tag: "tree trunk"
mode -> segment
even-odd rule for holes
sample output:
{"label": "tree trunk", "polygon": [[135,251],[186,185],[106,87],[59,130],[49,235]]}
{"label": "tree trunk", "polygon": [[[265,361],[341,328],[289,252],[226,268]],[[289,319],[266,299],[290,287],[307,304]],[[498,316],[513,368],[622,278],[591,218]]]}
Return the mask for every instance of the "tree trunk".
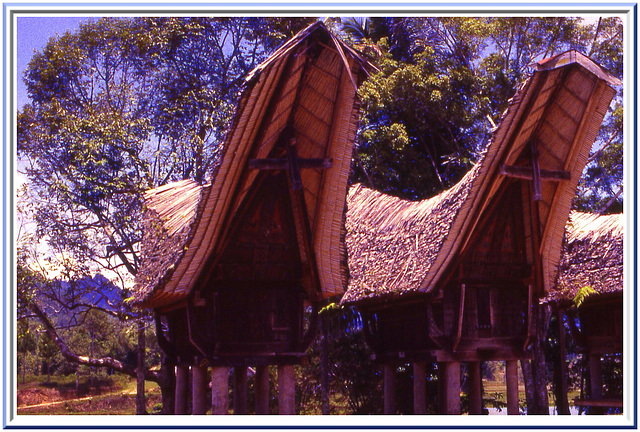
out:
{"label": "tree trunk", "polygon": [[136,373],[137,383],[136,406],[136,414],[140,415],[147,414],[145,403],[145,374],[144,376],[145,368],[145,324],[143,318],[139,318],[138,325],[138,338],[137,361],[137,368]]}
{"label": "tree trunk", "polygon": [[[531,348],[533,356],[529,367],[523,367],[523,374],[525,378],[525,385],[527,396],[527,414],[549,415],[547,387],[547,369],[543,344],[547,333],[549,321],[549,310],[547,306],[543,305],[535,304],[533,308],[534,327],[536,332]],[[528,362],[522,362],[523,366]]]}
{"label": "tree trunk", "polygon": [[557,321],[558,341],[559,350],[553,352],[553,377],[554,381],[553,386],[556,403],[557,412],[561,415],[569,415],[570,411],[567,396],[567,385],[566,360],[565,339],[564,335],[565,333],[562,311],[557,311],[556,314]]}
{"label": "tree trunk", "polygon": [[329,350],[327,336],[326,338],[325,320],[324,316],[320,315],[319,319],[321,342],[321,384],[322,414],[325,415],[330,415],[329,385],[329,365],[328,352]]}

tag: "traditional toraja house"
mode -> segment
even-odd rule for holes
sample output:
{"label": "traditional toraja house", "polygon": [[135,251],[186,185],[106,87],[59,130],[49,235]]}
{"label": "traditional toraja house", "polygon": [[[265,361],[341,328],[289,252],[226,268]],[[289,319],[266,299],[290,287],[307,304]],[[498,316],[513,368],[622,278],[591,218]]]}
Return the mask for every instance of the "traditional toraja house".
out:
{"label": "traditional toraja house", "polygon": [[[562,314],[566,314],[573,339],[579,352],[585,356],[588,373],[583,368],[583,374],[589,375],[589,397],[585,400],[575,400],[576,405],[595,407],[613,407],[622,408],[622,395],[616,392],[616,388],[608,388],[608,394],[603,394],[603,377],[601,365],[602,355],[622,354],[623,342],[623,227],[622,214],[602,215],[575,212],[571,214],[567,229],[564,250],[556,289],[550,292],[547,300],[554,305],[561,321]],[[563,394],[566,399],[566,377],[565,364],[563,361],[561,371],[564,388]],[[564,331],[564,326],[559,326],[560,331]],[[562,352],[561,359],[565,357]]]}
{"label": "traditional toraja house", "polygon": [[357,306],[363,315],[369,342],[385,367],[385,412],[394,412],[393,393],[393,365],[399,361],[414,363],[414,409],[417,414],[425,411],[425,363],[436,360],[440,373],[440,401],[442,413],[460,413],[460,362],[469,362],[471,379],[470,412],[481,413],[480,361],[506,360],[508,413],[518,414],[517,360],[529,358],[528,347],[534,335],[532,317],[533,307],[555,284],[564,231],[577,185],[598,130],[619,82],[587,57],[573,50],[538,63],[535,72],[513,98],[481,159],[457,185],[437,196],[420,202],[411,202],[384,195],[359,185],[351,189],[348,198],[347,244],[351,279],[342,303]]}
{"label": "traditional toraja house", "polygon": [[269,365],[278,365],[279,414],[295,414],[293,365],[299,362],[313,334],[313,326],[303,326],[303,306],[343,292],[348,278],[344,240],[345,197],[358,116],[357,87],[370,67],[358,54],[336,39],[318,21],[287,42],[249,76],[233,124],[225,142],[223,158],[211,184],[203,186],[186,180],[147,192],[148,214],[143,250],[143,262],[136,281],[136,298],[139,306],[155,310],[159,343],[176,365],[176,414],[186,413],[189,367],[192,372],[192,414],[206,413],[207,366],[211,367],[212,413],[228,413],[228,367],[234,367],[234,413],[247,413],[247,366],[256,366],[256,413],[269,413]]}

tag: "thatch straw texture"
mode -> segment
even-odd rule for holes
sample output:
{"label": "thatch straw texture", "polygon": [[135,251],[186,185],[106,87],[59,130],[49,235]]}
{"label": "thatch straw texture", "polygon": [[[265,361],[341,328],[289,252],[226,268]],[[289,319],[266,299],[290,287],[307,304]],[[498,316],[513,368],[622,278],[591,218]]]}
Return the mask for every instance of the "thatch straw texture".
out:
{"label": "thatch straw texture", "polygon": [[196,217],[198,205],[201,201],[202,193],[206,188],[191,180],[187,180],[169,184],[146,192],[145,196],[144,235],[141,247],[142,262],[136,278],[136,286],[134,290],[134,297],[136,301],[140,301],[148,294],[151,288],[165,282],[165,278],[170,275],[173,267],[183,253],[191,232]]}
{"label": "thatch straw texture", "polygon": [[623,245],[624,231],[622,214],[606,215],[600,215],[577,212],[572,212],[567,227],[565,244],[562,257],[557,287],[548,295],[548,300],[570,300],[574,298],[579,289],[588,286],[594,289],[600,294],[619,292],[623,290]]}
{"label": "thatch straw texture", "polygon": [[163,260],[172,265],[160,270],[166,275],[147,280],[139,278],[136,289],[142,306],[150,308],[167,306],[183,299],[191,292],[224,241],[231,223],[235,218],[245,199],[256,186],[259,170],[249,168],[249,159],[283,158],[283,140],[295,138],[297,157],[304,159],[332,158],[332,167],[328,169],[303,169],[300,174],[306,208],[306,219],[312,238],[322,295],[329,296],[343,292],[347,276],[344,240],[344,204],[353,143],[357,129],[358,105],[356,98],[356,85],[372,67],[354,51],[335,39],[319,21],[296,35],[249,75],[246,88],[241,97],[233,125],[226,138],[223,149],[223,158],[211,187],[203,189],[201,203],[181,253],[177,258]]}
{"label": "thatch straw texture", "polygon": [[615,92],[612,86],[620,85],[620,81],[606,73],[588,58],[571,50],[544,62],[535,73],[520,89],[511,101],[480,161],[458,185],[438,196],[422,202],[408,202],[361,190],[350,196],[348,239],[351,280],[343,302],[379,301],[380,297],[405,295],[415,291],[431,292],[451,269],[452,262],[463,249],[507,178],[499,173],[501,165],[531,166],[530,145],[534,140],[538,148],[537,162],[542,170],[569,172],[570,180],[561,182],[543,182],[539,207],[543,285],[547,293],[556,279],[564,229],[578,182],[600,125]]}

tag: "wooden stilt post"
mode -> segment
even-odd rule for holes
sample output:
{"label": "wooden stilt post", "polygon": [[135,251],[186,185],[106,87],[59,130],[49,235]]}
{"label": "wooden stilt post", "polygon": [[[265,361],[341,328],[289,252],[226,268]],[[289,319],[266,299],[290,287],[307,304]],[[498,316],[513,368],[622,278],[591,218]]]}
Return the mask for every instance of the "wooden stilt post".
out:
{"label": "wooden stilt post", "polygon": [[426,414],[426,362],[413,362],[413,384],[414,406],[414,414]]}
{"label": "wooden stilt post", "polygon": [[482,414],[482,384],[481,361],[469,362],[470,381],[469,392],[469,410],[471,415],[478,415]]}
{"label": "wooden stilt post", "polygon": [[517,360],[506,360],[506,381],[507,403],[507,415],[519,415],[518,386],[518,381]]}
{"label": "wooden stilt post", "polygon": [[279,415],[295,415],[295,380],[294,365],[278,365],[278,379]]}
{"label": "wooden stilt post", "polygon": [[255,413],[264,415],[269,413],[269,371],[268,366],[258,366],[256,369],[255,392]]}
{"label": "wooden stilt post", "polygon": [[212,412],[213,415],[227,415],[229,407],[229,375],[227,367],[221,367],[212,367],[211,374],[211,380]]}
{"label": "wooden stilt post", "polygon": [[443,371],[442,375],[444,379],[442,388],[444,397],[444,414],[448,414],[457,415],[461,414],[460,393],[460,363],[456,361],[457,362],[444,362],[440,364],[443,366]]}
{"label": "wooden stilt post", "polygon": [[192,368],[192,414],[197,415],[206,414],[207,409],[206,396],[207,382],[208,384],[207,375],[207,368],[203,366],[195,365]]}
{"label": "wooden stilt post", "polygon": [[438,412],[443,415],[446,411],[447,402],[446,381],[446,371],[445,366],[443,362],[438,362]]}
{"label": "wooden stilt post", "polygon": [[394,414],[396,409],[395,406],[395,368],[392,364],[384,363],[383,372],[384,370],[384,388],[383,392],[384,402],[384,414]]}
{"label": "wooden stilt post", "polygon": [[188,384],[189,382],[189,367],[186,365],[176,365],[175,388],[175,396],[174,413],[177,415],[182,415],[187,414]]}
{"label": "wooden stilt post", "polygon": [[[595,400],[602,399],[602,384],[603,386],[602,374],[601,359],[599,354],[590,353],[589,357],[589,361],[590,389],[591,387],[590,395],[590,399]],[[603,414],[604,412],[603,408],[593,406],[589,408],[589,414]]]}
{"label": "wooden stilt post", "polygon": [[234,414],[241,415],[247,414],[247,367],[243,366],[235,366],[234,369],[234,398],[233,402],[234,410]]}

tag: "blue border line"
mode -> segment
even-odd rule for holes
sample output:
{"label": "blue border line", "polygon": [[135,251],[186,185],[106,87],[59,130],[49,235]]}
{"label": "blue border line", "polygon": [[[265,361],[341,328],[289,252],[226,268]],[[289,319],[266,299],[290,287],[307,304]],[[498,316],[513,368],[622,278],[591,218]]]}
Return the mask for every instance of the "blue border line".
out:
{"label": "blue border line", "polygon": [[212,425],[186,426],[182,425],[170,426],[132,426],[128,425],[124,426],[85,426],[73,425],[71,426],[7,426],[6,429],[18,429],[20,430],[31,429],[64,430],[90,429],[95,430],[122,429],[159,430],[175,429],[192,430],[200,430],[204,429],[209,430],[328,430],[332,429],[363,430],[455,430],[511,430],[515,429],[520,430],[558,429],[569,430],[637,429],[635,425],[621,426],[557,426],[553,425],[519,426],[514,425],[510,426],[493,425],[481,426],[449,425],[433,426],[403,426],[399,425],[379,426],[308,426],[304,425],[292,426],[288,425],[274,426],[260,426],[256,425],[236,426],[218,426]]}
{"label": "blue border line", "polygon": [[638,423],[638,385],[638,318],[637,296],[638,274],[638,269],[636,265],[638,254],[638,211],[637,189],[638,185],[638,157],[637,153],[638,149],[638,124],[637,120],[638,116],[638,48],[638,30],[637,13],[638,5],[633,6],[634,26],[634,56],[633,60],[634,68],[634,118],[633,122],[634,126],[633,138],[634,152],[634,199],[633,203],[634,215],[634,236],[633,259],[632,263],[634,270],[633,284],[634,324],[635,333],[634,344],[634,397],[633,402],[635,405],[633,424],[637,427]]}
{"label": "blue border line", "polygon": [[[5,93],[5,98],[3,106],[3,131],[5,131],[3,138],[3,219],[3,237],[2,245],[4,253],[7,254],[7,231],[6,227],[7,223],[7,194],[5,181],[8,181],[7,158],[7,145],[6,138],[8,109],[7,108],[7,97]],[[5,329],[3,336],[3,359],[5,359],[2,373],[3,375],[3,399],[6,403],[3,403],[3,428],[7,428],[7,372],[8,362],[5,361],[8,357],[7,337]],[[2,265],[3,271],[3,298],[2,302],[3,308],[3,313],[7,312],[8,299],[7,278],[7,262],[8,258],[6,255]],[[7,51],[5,37],[3,34],[3,65],[3,70],[7,71]],[[3,6],[3,23],[7,24],[7,5]],[[7,90],[7,76],[3,72],[3,90]]]}
{"label": "blue border line", "polygon": [[[276,2],[272,3],[266,2],[241,3],[211,2],[212,3],[188,2],[182,3],[178,6],[173,2],[162,2],[153,4],[144,2],[117,3],[111,2],[86,4],[82,6],[88,10],[104,7],[118,7],[125,14],[129,8],[141,7],[147,9],[154,8],[165,8],[180,10],[186,7],[197,7],[209,9],[232,7],[238,9],[262,7],[270,9],[277,8],[284,8],[290,10],[294,7],[298,7],[300,12],[306,12],[308,8],[316,7],[325,12],[331,7],[352,7],[361,10],[366,6],[371,11],[385,8],[388,12],[391,5],[387,2],[342,2],[336,1],[321,3],[314,2],[299,4]],[[496,2],[447,2],[443,1],[437,2],[405,2],[393,3],[393,8],[404,7],[411,7],[417,9],[422,9],[431,7],[444,8],[468,8],[474,10],[478,9],[497,8],[501,10],[509,9],[508,5],[515,10],[529,7],[536,8],[545,8],[553,10],[560,8],[570,8],[574,10],[581,4],[568,2],[549,3],[533,2],[514,3],[510,5]],[[628,8],[634,7],[638,4],[633,2],[591,3],[584,2],[582,6],[592,6],[601,5],[614,8],[624,7]],[[4,3],[5,7],[13,7],[20,6],[30,9],[35,9],[39,7],[51,7],[52,3],[43,2],[37,3],[30,3],[16,2],[14,3]],[[77,9],[80,5],[76,3],[61,2],[55,3],[56,7],[64,8],[68,7]],[[468,11],[460,11],[465,14]],[[430,12],[425,9],[425,13]]]}

